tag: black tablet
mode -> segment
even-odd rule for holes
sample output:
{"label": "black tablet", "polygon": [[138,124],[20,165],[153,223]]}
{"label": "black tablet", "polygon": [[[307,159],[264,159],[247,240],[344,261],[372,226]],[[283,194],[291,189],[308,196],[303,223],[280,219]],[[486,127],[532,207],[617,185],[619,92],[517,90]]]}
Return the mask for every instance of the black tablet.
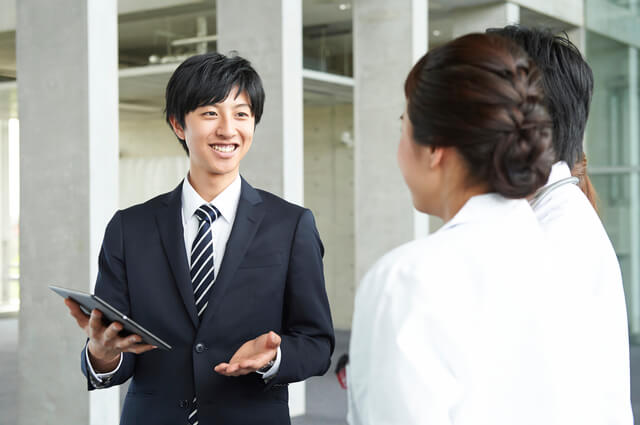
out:
{"label": "black tablet", "polygon": [[171,350],[171,346],[136,322],[97,296],[92,294],[60,287],[49,285],[49,288],[64,298],[69,298],[78,303],[81,309],[85,314],[90,315],[93,309],[97,309],[102,312],[105,323],[117,322],[122,324],[123,328],[119,335],[124,336],[131,334],[139,335],[144,343],[156,346],[161,349],[166,350]]}

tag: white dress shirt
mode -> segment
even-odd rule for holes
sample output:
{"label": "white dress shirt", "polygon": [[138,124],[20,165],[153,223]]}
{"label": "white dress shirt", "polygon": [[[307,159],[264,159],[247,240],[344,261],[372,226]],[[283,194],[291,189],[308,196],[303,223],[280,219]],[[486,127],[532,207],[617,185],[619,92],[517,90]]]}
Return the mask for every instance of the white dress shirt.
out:
{"label": "white dress shirt", "polygon": [[[188,176],[183,180],[181,201],[182,205],[181,211],[185,248],[189,265],[191,261],[190,254],[193,242],[197,235],[199,221],[194,212],[202,205],[208,203],[216,207],[220,213],[220,217],[213,222],[211,227],[214,255],[214,282],[221,265],[222,261],[235,218],[241,193],[241,178],[239,174],[233,182],[211,201],[205,201],[190,184]],[[122,354],[119,365],[112,371],[105,373],[96,373],[91,364],[87,346],[88,370],[98,382],[102,382],[117,372],[122,361]],[[278,346],[276,358],[272,367],[266,372],[258,372],[266,381],[274,376],[279,369],[281,358],[281,352]]]}
{"label": "white dress shirt", "polygon": [[556,348],[550,344],[548,334],[554,332],[554,322],[559,319],[554,311],[545,308],[546,299],[551,298],[558,283],[547,266],[550,262],[541,229],[532,210],[525,200],[508,200],[496,194],[486,194],[470,198],[458,213],[436,233],[396,248],[380,259],[364,277],[357,292],[350,346],[350,362],[348,370],[349,424],[354,425],[450,425],[557,425],[560,407],[556,402],[554,369]]}
{"label": "white dress shirt", "polygon": [[[561,285],[554,296],[564,314],[562,325],[566,326],[566,331],[556,345],[565,347],[559,352],[564,358],[555,374],[564,376],[563,382],[573,384],[558,388],[570,414],[565,420],[566,424],[595,425],[631,425],[633,421],[630,392],[629,347],[626,307],[621,273],[615,252],[598,216],[580,189],[575,184],[566,184],[552,191],[533,209],[548,240],[548,245],[556,262],[557,273],[561,276]],[[570,169],[564,161],[554,164],[547,186],[571,176]]]}

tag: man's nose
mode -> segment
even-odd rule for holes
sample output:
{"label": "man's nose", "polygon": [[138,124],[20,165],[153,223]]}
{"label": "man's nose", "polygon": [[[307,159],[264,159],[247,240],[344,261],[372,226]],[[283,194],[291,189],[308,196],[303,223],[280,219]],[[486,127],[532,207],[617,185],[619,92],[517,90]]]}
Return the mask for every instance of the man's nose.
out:
{"label": "man's nose", "polygon": [[216,134],[220,137],[226,138],[230,138],[234,136],[236,132],[233,120],[227,118],[223,118],[219,120],[219,124],[216,130]]}

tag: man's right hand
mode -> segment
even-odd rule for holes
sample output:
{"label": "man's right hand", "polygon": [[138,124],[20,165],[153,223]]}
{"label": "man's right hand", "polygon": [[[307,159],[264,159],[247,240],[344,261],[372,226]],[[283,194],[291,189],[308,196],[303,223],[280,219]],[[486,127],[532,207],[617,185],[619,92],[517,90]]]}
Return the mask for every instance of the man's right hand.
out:
{"label": "man's right hand", "polygon": [[90,316],[87,316],[80,308],[79,304],[69,298],[64,301],[70,311],[70,314],[75,318],[78,326],[86,332],[89,338],[88,348],[91,364],[94,370],[98,373],[104,373],[113,371],[118,365],[121,353],[126,352],[138,354],[157,348],[156,346],[145,344],[139,344],[142,338],[138,335],[129,335],[125,337],[121,337],[117,334],[122,330],[122,324],[113,321],[109,326],[105,326],[102,320],[102,312],[96,309],[92,311]]}

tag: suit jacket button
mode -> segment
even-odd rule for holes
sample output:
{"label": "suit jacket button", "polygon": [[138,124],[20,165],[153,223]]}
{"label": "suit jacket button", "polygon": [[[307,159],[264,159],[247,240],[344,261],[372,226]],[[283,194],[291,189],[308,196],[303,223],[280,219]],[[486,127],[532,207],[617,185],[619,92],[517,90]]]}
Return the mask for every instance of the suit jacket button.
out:
{"label": "suit jacket button", "polygon": [[198,353],[201,353],[205,351],[206,350],[206,346],[202,343],[197,343],[195,347],[195,351]]}
{"label": "suit jacket button", "polygon": [[180,400],[179,403],[179,407],[182,408],[186,408],[190,405],[189,404],[188,400]]}

